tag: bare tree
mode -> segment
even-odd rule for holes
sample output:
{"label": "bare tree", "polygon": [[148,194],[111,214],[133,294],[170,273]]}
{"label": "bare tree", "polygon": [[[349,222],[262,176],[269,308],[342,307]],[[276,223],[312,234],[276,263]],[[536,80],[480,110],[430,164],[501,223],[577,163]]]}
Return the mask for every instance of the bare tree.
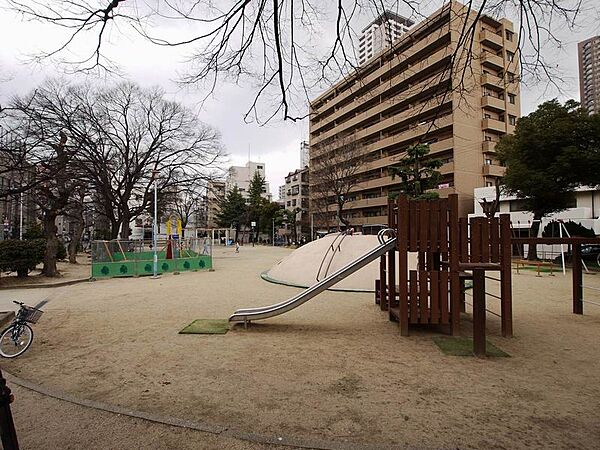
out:
{"label": "bare tree", "polygon": [[[103,0],[98,7],[87,0],[74,0],[67,2],[56,0],[41,1],[5,0],[27,19],[50,23],[67,32],[62,44],[35,56],[39,58],[57,58],[73,70],[113,70],[114,66],[106,56],[107,35],[128,37],[133,31],[158,46],[186,48],[191,54],[187,71],[181,82],[205,85],[208,96],[221,80],[239,82],[251,80],[256,86],[256,95],[245,116],[258,118],[257,105],[265,101],[271,104],[266,119],[279,115],[284,119],[296,120],[306,115],[306,101],[312,92],[356,71],[357,32],[365,16],[378,16],[386,10],[403,13],[420,22],[431,5],[413,0],[341,0],[327,4],[306,0],[236,0],[217,2],[210,0],[195,0],[131,2],[120,0]],[[470,60],[481,57],[473,51],[479,27],[477,19],[484,15],[513,17],[517,19],[518,53],[522,75],[534,81],[544,81],[560,88],[561,82],[551,63],[545,60],[542,50],[552,46],[559,50],[562,44],[555,30],[576,28],[582,16],[598,15],[598,3],[579,0],[483,0],[476,2],[468,0],[463,8],[456,6],[457,49],[448,63],[447,70],[460,74],[460,80],[470,75]],[[189,25],[189,33],[184,33],[178,25],[183,22]],[[469,88],[460,81],[449,89]],[[80,53],[80,47],[87,47],[87,53]]]}
{"label": "bare tree", "polygon": [[327,211],[330,205],[335,205],[338,222],[338,227],[340,222],[346,226],[350,225],[348,219],[344,217],[343,212],[346,204],[350,199],[350,193],[360,182],[359,173],[364,164],[364,157],[362,149],[353,135],[342,138],[330,138],[315,146],[312,150],[314,156],[311,160],[310,182],[311,196],[315,202],[327,205]]}
{"label": "bare tree", "polygon": [[188,186],[177,186],[177,190],[174,195],[170,206],[172,211],[181,221],[183,230],[185,230],[193,216],[198,213],[198,205],[203,196],[203,194],[206,190],[206,187],[202,184],[195,182]]}
{"label": "bare tree", "polygon": [[131,82],[100,89],[87,86],[77,86],[71,90],[78,103],[76,118],[62,117],[65,127],[81,144],[77,157],[80,169],[94,193],[97,201],[97,212],[106,218],[111,225],[111,238],[128,239],[130,222],[148,209],[152,202],[153,192],[152,171],[159,171],[159,191],[167,191],[177,185],[185,186],[210,178],[220,163],[222,154],[218,132],[209,126],[198,121],[196,115],[178,103],[165,100],[162,90],[156,89],[143,89]]}
{"label": "bare tree", "polygon": [[80,149],[80,142],[69,137],[65,131],[64,121],[74,120],[78,106],[76,101],[69,93],[69,88],[65,84],[54,81],[45,84],[27,96],[14,98],[11,105],[11,122],[23,145],[27,150],[27,163],[34,180],[29,186],[32,191],[32,197],[40,212],[46,240],[46,249],[42,273],[49,277],[59,276],[56,263],[57,252],[60,244],[58,237],[56,219],[67,211],[73,199],[73,193],[81,188],[82,180],[74,157]]}

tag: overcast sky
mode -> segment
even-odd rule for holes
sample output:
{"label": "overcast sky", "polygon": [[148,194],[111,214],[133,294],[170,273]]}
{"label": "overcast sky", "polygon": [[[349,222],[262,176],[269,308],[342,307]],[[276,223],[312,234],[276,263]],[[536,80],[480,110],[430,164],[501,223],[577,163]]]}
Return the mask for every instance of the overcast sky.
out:
{"label": "overcast sky", "polygon": [[[182,49],[156,47],[133,34],[125,40],[120,33],[118,44],[110,48],[113,60],[119,64],[124,76],[145,86],[158,85],[164,88],[168,95],[198,110],[201,119],[220,130],[223,142],[233,165],[243,165],[249,159],[266,163],[267,176],[274,198],[278,197],[277,187],[284,183],[285,174],[299,167],[299,156],[300,142],[308,139],[308,124],[306,120],[296,123],[274,119],[266,126],[244,123],[243,116],[254,98],[255,86],[248,85],[221,84],[212,96],[200,107],[199,102],[205,96],[195,88],[182,89],[173,81],[185,67],[183,61],[187,53]],[[0,102],[4,102],[13,95],[27,93],[46,78],[61,74],[54,65],[47,63],[41,66],[28,63],[26,56],[41,49],[47,50],[59,41],[60,34],[55,28],[37,23],[23,22],[11,12],[0,9]],[[554,30],[562,42],[562,50],[550,45],[545,48],[545,55],[562,73],[566,83],[561,83],[563,95],[552,89],[546,89],[546,85],[522,86],[522,115],[529,113],[545,100],[558,97],[562,100],[569,98],[579,99],[577,59],[577,42],[600,33],[598,17],[592,14],[582,18],[575,34],[565,29]],[[332,32],[334,24],[329,15],[321,26],[324,31],[324,39]],[[423,3],[429,12],[442,5],[441,1],[431,0]],[[358,28],[365,25],[373,18],[365,15],[357,22]],[[410,11],[403,11],[401,6],[398,13],[408,15]],[[113,81],[119,77],[111,76],[106,81]]]}

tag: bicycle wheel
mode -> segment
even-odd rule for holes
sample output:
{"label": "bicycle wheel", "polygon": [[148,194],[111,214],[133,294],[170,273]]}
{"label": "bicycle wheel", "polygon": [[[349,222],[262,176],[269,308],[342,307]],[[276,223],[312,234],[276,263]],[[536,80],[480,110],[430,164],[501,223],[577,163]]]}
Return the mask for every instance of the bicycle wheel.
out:
{"label": "bicycle wheel", "polygon": [[27,324],[15,325],[13,324],[3,332],[0,338],[0,356],[7,358],[13,358],[18,356],[25,352],[30,346],[33,340],[33,329]]}

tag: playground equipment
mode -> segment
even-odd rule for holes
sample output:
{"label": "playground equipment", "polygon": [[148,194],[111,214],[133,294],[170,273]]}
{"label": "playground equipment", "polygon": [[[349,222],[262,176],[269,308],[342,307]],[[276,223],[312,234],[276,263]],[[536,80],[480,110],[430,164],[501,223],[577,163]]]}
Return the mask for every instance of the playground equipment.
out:
{"label": "playground equipment", "polygon": [[[332,263],[335,256],[337,252],[341,252],[342,244],[344,240],[349,233],[349,230],[344,230],[336,235],[333,241],[328,248],[319,266],[316,276],[316,281],[320,281],[320,279],[327,276]],[[329,261],[325,266],[325,262],[329,256]]]}
{"label": "playground equipment", "polygon": [[[153,241],[133,240],[128,241],[122,240],[113,240],[111,241],[93,241],[92,246],[92,278],[103,278],[153,275]],[[210,237],[199,239],[194,238],[178,239],[165,239],[157,240],[158,260],[158,273],[179,272],[208,269],[212,268],[212,247]]]}
{"label": "playground equipment", "polygon": [[375,248],[315,284],[299,294],[283,302],[265,307],[241,309],[235,311],[229,319],[230,322],[242,322],[246,324],[254,320],[262,320],[282,314],[298,307],[335,284],[381,256],[396,246],[396,240],[393,230],[388,229],[379,231],[378,238],[380,244]]}
{"label": "playground equipment", "polygon": [[[454,336],[460,333],[460,314],[465,308],[465,280],[473,280],[473,314],[474,352],[479,355],[485,354],[485,334],[486,296],[500,300],[502,331],[503,336],[512,336],[511,250],[510,227],[509,215],[501,215],[499,219],[474,218],[470,220],[458,218],[458,196],[452,193],[447,199],[425,200],[410,200],[404,196],[388,202],[388,222],[391,227],[378,233],[380,245],[299,294],[283,302],[270,306],[238,310],[229,318],[231,322],[247,322],[273,317],[296,308],[370,262],[380,258],[380,279],[376,281],[377,302],[383,310],[388,311],[390,320],[399,321],[402,335],[408,335],[410,325],[448,326]],[[486,279],[500,282],[500,296],[485,292]],[[418,265],[416,269],[409,267],[409,251],[417,254]],[[500,273],[496,278],[485,274],[493,271]],[[332,251],[336,251],[336,246],[332,245]],[[396,266],[396,252],[399,256]]]}
{"label": "playground equipment", "polygon": [[[465,280],[472,280],[474,350],[476,354],[485,354],[485,328],[486,298],[494,298],[500,301],[502,336],[512,336],[511,252],[510,225],[509,215],[501,215],[499,219],[473,218],[469,221],[465,218],[458,219],[458,196],[452,193],[447,199],[425,200],[410,200],[404,196],[388,203],[388,222],[397,232],[397,245],[380,258],[380,279],[376,282],[377,302],[383,310],[388,311],[390,320],[399,322],[402,335],[409,335],[409,326],[416,325],[448,326],[453,336],[460,333],[460,314],[465,308]],[[500,282],[500,296],[486,292],[486,279]],[[408,252],[418,252],[418,270],[408,270]],[[485,275],[488,272],[498,272],[498,276]],[[395,252],[398,252],[398,269],[396,265]]]}

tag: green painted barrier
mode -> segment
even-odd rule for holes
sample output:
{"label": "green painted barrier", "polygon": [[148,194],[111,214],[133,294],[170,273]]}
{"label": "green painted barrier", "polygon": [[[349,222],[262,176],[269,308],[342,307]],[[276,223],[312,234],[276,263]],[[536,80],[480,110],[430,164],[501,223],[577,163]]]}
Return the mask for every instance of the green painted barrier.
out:
{"label": "green painted barrier", "polygon": [[[92,277],[97,278],[130,277],[134,276],[153,275],[153,259],[142,260],[138,258],[124,259],[118,260],[115,253],[115,260],[111,262],[100,262],[92,263]],[[185,257],[174,259],[164,259],[164,253],[159,254],[158,265],[158,273],[179,272],[212,269],[212,260],[211,256],[204,255],[189,257]],[[124,255],[120,253],[121,259]],[[125,255],[129,254],[126,251]]]}

